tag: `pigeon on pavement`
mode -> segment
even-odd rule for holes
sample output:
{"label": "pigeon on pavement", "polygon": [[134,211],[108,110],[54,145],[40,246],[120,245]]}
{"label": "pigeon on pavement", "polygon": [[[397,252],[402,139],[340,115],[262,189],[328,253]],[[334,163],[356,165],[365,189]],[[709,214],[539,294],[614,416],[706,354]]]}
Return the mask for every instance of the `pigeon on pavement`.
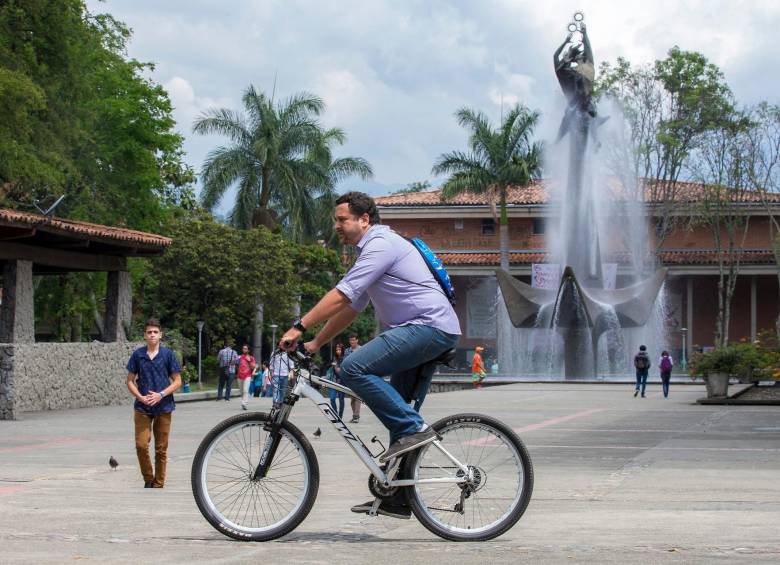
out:
{"label": "pigeon on pavement", "polygon": [[319,438],[322,434],[322,432],[320,428],[318,427],[313,434],[313,435],[315,438]]}
{"label": "pigeon on pavement", "polygon": [[109,463],[111,469],[116,470],[117,466],[118,468],[118,463],[116,459],[112,456],[110,456]]}

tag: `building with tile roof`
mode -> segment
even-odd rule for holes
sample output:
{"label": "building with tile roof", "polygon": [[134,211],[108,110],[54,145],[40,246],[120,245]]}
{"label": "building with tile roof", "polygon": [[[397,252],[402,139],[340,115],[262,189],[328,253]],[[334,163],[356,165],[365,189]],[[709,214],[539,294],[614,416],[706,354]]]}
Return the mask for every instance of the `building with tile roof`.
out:
{"label": "building with tile roof", "polygon": [[[668,267],[667,302],[670,312],[667,326],[671,343],[681,343],[675,354],[680,355],[684,337],[688,355],[695,348],[712,346],[714,342],[719,260],[739,262],[739,274],[731,308],[730,339],[755,338],[760,330],[774,328],[780,306],[778,287],[778,267],[771,243],[775,235],[770,214],[780,216],[780,195],[743,190],[731,204],[749,220],[747,232],[739,253],[731,256],[718,248],[708,227],[696,223],[697,206],[702,202],[706,187],[696,183],[679,182],[671,192],[651,181],[639,182],[637,201],[647,222],[648,251],[647,264]],[[492,278],[500,263],[498,230],[487,195],[464,193],[445,201],[439,189],[424,192],[395,194],[376,198],[383,222],[405,236],[423,238],[445,263],[460,296],[457,310],[464,332],[460,347],[466,351],[481,343],[495,347],[495,329],[488,322],[487,304],[481,306],[474,301],[487,301],[491,291],[484,291],[484,283]],[[548,225],[557,212],[550,181],[536,180],[526,187],[513,187],[508,190],[507,209],[509,221],[510,272],[530,285],[532,265],[549,263],[548,245]],[[618,234],[609,234],[601,244],[604,260],[617,265],[617,287],[628,285],[632,269],[630,254],[620,245]],[[661,213],[680,217],[663,240],[656,237],[656,222]],[[627,196],[616,181],[613,188],[616,201]]]}

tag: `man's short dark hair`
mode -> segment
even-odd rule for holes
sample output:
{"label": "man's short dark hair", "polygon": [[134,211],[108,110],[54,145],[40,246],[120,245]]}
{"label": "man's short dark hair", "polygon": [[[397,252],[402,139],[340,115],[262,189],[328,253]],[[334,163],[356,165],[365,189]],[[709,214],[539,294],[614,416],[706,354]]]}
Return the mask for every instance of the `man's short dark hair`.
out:
{"label": "man's short dark hair", "polygon": [[374,199],[365,193],[356,191],[351,191],[340,196],[336,201],[336,205],[347,203],[351,214],[358,217],[368,213],[369,219],[369,225],[380,224],[380,217]]}
{"label": "man's short dark hair", "polygon": [[148,318],[144,325],[144,332],[150,327],[155,327],[159,330],[161,331],[161,325],[158,319],[156,318]]}
{"label": "man's short dark hair", "polygon": [[359,339],[359,338],[358,334],[353,332],[354,333],[350,333],[348,337],[350,339]]}

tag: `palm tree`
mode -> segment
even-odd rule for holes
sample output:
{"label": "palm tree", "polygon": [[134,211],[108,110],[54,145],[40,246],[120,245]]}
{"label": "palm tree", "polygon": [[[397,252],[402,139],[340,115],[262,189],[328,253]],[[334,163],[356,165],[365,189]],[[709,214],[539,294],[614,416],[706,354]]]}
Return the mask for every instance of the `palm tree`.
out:
{"label": "palm tree", "polygon": [[[433,175],[451,174],[442,187],[442,196],[446,199],[463,192],[469,192],[487,195],[495,219],[499,221],[500,253],[501,268],[509,271],[508,232],[508,221],[506,209],[507,191],[510,186],[526,186],[541,173],[541,143],[532,141],[532,135],[540,114],[517,103],[506,115],[498,129],[494,130],[485,114],[468,108],[462,108],[456,114],[459,124],[470,131],[469,143],[470,153],[455,151],[441,155],[432,168]],[[496,211],[496,199],[500,208],[500,221]]]}
{"label": "palm tree", "polygon": [[[371,175],[370,166],[364,160],[355,158],[332,159],[331,145],[345,143],[345,134],[339,129],[324,130],[318,120],[326,105],[319,97],[303,92],[277,103],[250,85],[242,97],[246,115],[227,109],[210,109],[194,121],[193,130],[199,134],[222,134],[230,140],[230,145],[217,147],[208,154],[201,171],[203,190],[201,199],[205,209],[212,210],[230,187],[237,186],[236,198],[229,215],[229,222],[236,227],[245,229],[261,226],[273,229],[280,226],[297,240],[305,239],[315,225],[321,222],[315,215],[323,209],[312,204],[322,198],[331,199],[336,182],[349,174]],[[264,304],[256,300],[253,345],[254,355],[259,358]]]}
{"label": "palm tree", "polygon": [[320,143],[309,152],[306,158],[307,163],[313,173],[307,184],[303,183],[300,190],[280,192],[279,197],[271,199],[272,210],[277,213],[279,222],[290,239],[299,243],[311,243],[318,240],[324,240],[330,243],[334,242],[333,213],[337,197],[336,188],[340,182],[350,177],[357,176],[365,180],[374,175],[371,166],[365,159],[353,157],[334,158],[332,150],[334,145],[343,145],[347,139],[344,133],[339,127],[324,131]]}

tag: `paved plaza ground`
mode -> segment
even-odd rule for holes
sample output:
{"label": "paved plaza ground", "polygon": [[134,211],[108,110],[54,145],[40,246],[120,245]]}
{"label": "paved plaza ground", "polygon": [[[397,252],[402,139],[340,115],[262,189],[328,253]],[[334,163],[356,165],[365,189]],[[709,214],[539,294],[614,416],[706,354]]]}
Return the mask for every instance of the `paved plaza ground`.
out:
{"label": "paved plaza ground", "polygon": [[[239,411],[239,400],[180,403],[174,418],[167,485],[164,490],[143,489],[133,446],[131,406],[23,414],[19,422],[0,421],[0,563],[122,562],[127,563],[418,563],[433,564],[515,562],[546,563],[768,563],[780,560],[780,408],[771,406],[700,406],[694,401],[705,394],[702,385],[676,386],[667,400],[656,386],[649,389],[648,399],[633,398],[631,386],[610,384],[539,384],[527,383],[429,395],[423,413],[429,421],[451,413],[473,411],[493,414],[519,431],[534,460],[536,483],[528,512],[509,533],[491,542],[460,544],[440,540],[416,522],[351,514],[350,505],[366,500],[366,470],[306,400],[296,406],[291,420],[309,435],[321,425],[324,437],[312,441],[320,461],[321,485],[313,511],[294,533],[270,543],[241,543],[221,536],[202,518],[193,500],[189,479],[192,456],[203,435],[217,422]],[[367,410],[357,429],[366,441],[382,427]],[[252,399],[252,408],[265,409],[269,399]],[[116,473],[108,468],[110,454],[121,463]]]}

